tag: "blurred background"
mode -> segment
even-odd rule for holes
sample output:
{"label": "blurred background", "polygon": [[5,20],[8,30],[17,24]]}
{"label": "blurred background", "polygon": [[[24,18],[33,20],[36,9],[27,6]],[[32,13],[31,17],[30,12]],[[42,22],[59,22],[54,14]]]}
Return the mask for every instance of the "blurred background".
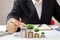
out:
{"label": "blurred background", "polygon": [[[6,23],[6,18],[8,14],[11,10],[12,9],[14,0],[0,0],[0,25],[5,25]],[[59,24],[58,23],[54,18],[52,18],[55,22],[55,24]],[[60,0],[57,0],[59,4],[60,6]]]}
{"label": "blurred background", "polygon": [[15,0],[0,0],[0,25],[6,24],[6,17],[11,10],[13,6],[13,1]]}

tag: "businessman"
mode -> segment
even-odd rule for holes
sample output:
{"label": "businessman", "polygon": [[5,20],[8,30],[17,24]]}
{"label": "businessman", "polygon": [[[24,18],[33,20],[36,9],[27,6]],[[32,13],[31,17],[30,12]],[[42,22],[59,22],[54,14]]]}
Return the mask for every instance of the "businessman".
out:
{"label": "businessman", "polygon": [[[12,19],[17,20],[19,21],[20,17],[21,19],[23,22],[23,23],[28,24],[46,24],[50,25],[51,23],[52,16],[54,16],[60,23],[60,7],[58,3],[57,4],[57,0],[15,0],[14,3],[14,5],[12,11],[8,14],[7,19],[7,23],[9,23],[7,27],[8,30],[12,30],[10,29],[15,30],[11,32],[13,32],[17,31],[19,28],[18,27],[16,28],[14,23],[16,22],[17,23],[19,22],[14,21],[13,24],[11,21]],[[11,26],[12,24],[13,26],[14,27]],[[16,31],[16,29],[17,29],[17,30]]]}

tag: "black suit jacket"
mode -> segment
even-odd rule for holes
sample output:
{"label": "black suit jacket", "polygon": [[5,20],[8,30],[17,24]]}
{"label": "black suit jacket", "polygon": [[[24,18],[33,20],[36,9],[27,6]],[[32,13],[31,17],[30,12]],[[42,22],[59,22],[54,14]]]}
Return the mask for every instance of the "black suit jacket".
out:
{"label": "black suit jacket", "polygon": [[60,7],[57,2],[56,0],[43,0],[42,7],[42,9],[41,20],[39,20],[37,12],[35,7],[32,1],[33,0],[15,0],[14,3],[13,9],[12,10],[7,17],[7,21],[11,18],[16,18],[18,21],[21,16],[21,20],[22,19],[24,23],[29,24],[50,24],[51,23],[51,19],[53,15],[60,23]]}

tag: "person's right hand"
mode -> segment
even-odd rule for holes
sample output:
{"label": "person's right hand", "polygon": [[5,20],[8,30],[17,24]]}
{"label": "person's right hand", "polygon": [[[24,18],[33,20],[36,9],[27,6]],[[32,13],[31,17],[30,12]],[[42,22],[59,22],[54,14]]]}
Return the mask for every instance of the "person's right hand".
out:
{"label": "person's right hand", "polygon": [[13,33],[17,31],[17,27],[18,28],[20,24],[19,21],[14,18],[12,18],[7,22],[7,26],[6,27],[9,33]]}

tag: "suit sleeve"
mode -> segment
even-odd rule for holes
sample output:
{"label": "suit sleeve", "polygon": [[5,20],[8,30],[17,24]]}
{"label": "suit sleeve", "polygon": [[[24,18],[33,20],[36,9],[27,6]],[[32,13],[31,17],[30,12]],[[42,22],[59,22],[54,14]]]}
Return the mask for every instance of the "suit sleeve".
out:
{"label": "suit sleeve", "polygon": [[58,20],[56,21],[59,21],[60,23],[60,6],[56,1],[55,3],[55,7],[53,16]]}
{"label": "suit sleeve", "polygon": [[8,14],[6,21],[6,22],[11,18],[15,18],[15,19],[19,20],[19,18],[21,15],[21,8],[18,0],[15,0],[14,3],[12,11]]}

